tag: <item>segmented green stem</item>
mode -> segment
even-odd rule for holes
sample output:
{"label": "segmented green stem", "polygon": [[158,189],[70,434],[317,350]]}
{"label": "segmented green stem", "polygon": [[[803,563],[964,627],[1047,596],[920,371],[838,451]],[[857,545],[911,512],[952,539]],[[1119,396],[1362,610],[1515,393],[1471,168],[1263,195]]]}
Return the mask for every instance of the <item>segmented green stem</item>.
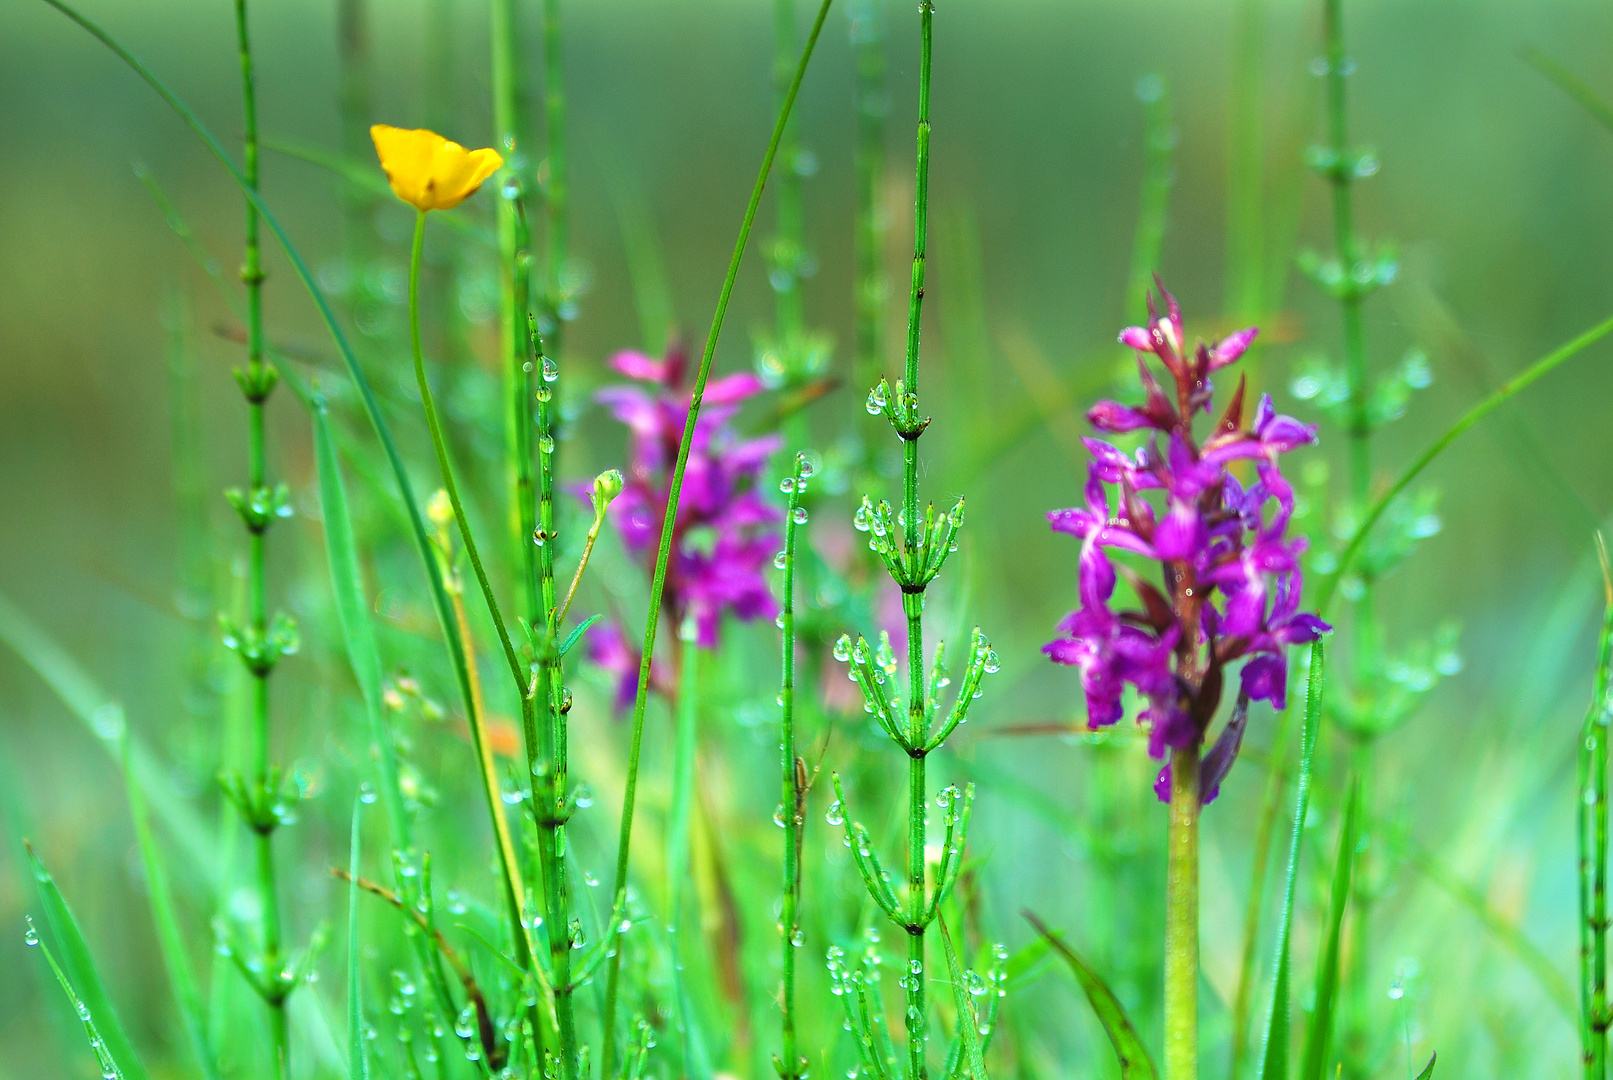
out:
{"label": "segmented green stem", "polygon": [[[1324,0],[1324,54],[1327,66],[1325,89],[1329,146],[1332,166],[1327,173],[1332,193],[1336,255],[1346,286],[1338,291],[1343,333],[1344,369],[1348,389],[1349,419],[1347,431],[1350,493],[1353,511],[1359,515],[1369,503],[1371,492],[1370,426],[1367,412],[1368,374],[1361,315],[1361,293],[1347,284],[1354,281],[1353,271],[1363,254],[1355,231],[1353,211],[1353,170],[1347,138],[1346,81],[1349,61],[1345,53],[1342,23],[1343,0]],[[1363,580],[1363,590],[1355,605],[1355,663],[1360,685],[1365,685],[1374,669],[1375,659],[1371,583]]]}
{"label": "segmented green stem", "polygon": [[571,970],[572,935],[566,855],[566,824],[570,811],[567,793],[567,733],[565,691],[559,655],[554,556],[557,539],[554,518],[554,389],[559,370],[545,357],[542,341],[529,321],[533,354],[540,370],[537,410],[539,462],[537,475],[538,521],[532,544],[537,556],[542,621],[540,625],[538,687],[534,696],[541,729],[536,753],[529,742],[528,762],[534,810],[539,828],[539,853],[544,881],[546,916],[549,922],[550,974],[554,987],[561,1056],[560,1073],[562,1080],[569,1080],[577,1074],[579,1046],[575,1024]]}
{"label": "segmented green stem", "polygon": [[781,937],[782,991],[781,1055],[777,1064],[781,1080],[800,1080],[805,1074],[805,1060],[798,1053],[795,1002],[795,966],[801,893],[800,863],[804,837],[806,768],[796,754],[795,707],[795,651],[796,629],[794,594],[798,523],[795,512],[800,508],[803,483],[801,460],[798,456],[792,485],[787,501],[782,592],[782,666],[780,700],[781,820],[785,833],[783,845],[783,895],[780,925]]}
{"label": "segmented green stem", "polygon": [[[279,822],[273,809],[278,781],[270,767],[268,682],[273,664],[248,665],[252,679],[252,791],[257,879],[261,905],[260,928],[263,970],[272,977],[259,988],[269,1008],[271,1033],[277,1075],[287,1076],[289,1047],[283,992],[262,990],[278,984],[277,976],[283,965],[282,931],[272,839]],[[275,381],[265,366],[262,315],[262,273],[258,213],[249,198],[245,210],[243,262],[240,273],[246,292],[247,368],[242,383],[249,406],[249,504],[268,507],[273,497],[268,494],[264,407]],[[235,0],[235,15],[242,90],[243,124],[243,172],[247,184],[255,193],[259,183],[259,153],[254,73],[245,0]],[[270,513],[249,527],[248,606],[247,642],[259,649],[269,649],[266,593],[265,532],[274,515]]]}
{"label": "segmented green stem", "polygon": [[495,206],[501,271],[500,292],[500,342],[504,373],[505,412],[506,486],[512,495],[508,511],[508,542],[514,576],[520,583],[520,611],[530,627],[541,625],[537,561],[533,546],[533,503],[531,378],[527,315],[530,298],[530,239],[525,208],[524,165],[524,121],[519,74],[520,47],[514,0],[492,0],[490,7],[491,67],[490,83],[494,128],[499,151],[505,155],[508,168]]}
{"label": "segmented green stem", "polygon": [[[1325,100],[1332,167],[1327,172],[1332,191],[1335,249],[1343,285],[1338,291],[1343,338],[1344,371],[1348,393],[1348,447],[1351,512],[1359,516],[1371,502],[1371,425],[1368,413],[1369,375],[1362,323],[1362,292],[1354,287],[1356,266],[1365,257],[1352,215],[1355,170],[1348,143],[1346,85],[1350,62],[1345,51],[1342,18],[1343,0],[1324,0]],[[1350,1006],[1345,1046],[1353,1075],[1364,1048],[1367,1009],[1372,891],[1361,874],[1354,878],[1355,942],[1349,973]],[[1376,681],[1381,658],[1371,579],[1363,574],[1360,593],[1353,604],[1353,659],[1357,690],[1368,690]],[[1354,749],[1356,774],[1365,786],[1372,766],[1374,736],[1362,732]]]}
{"label": "segmented green stem", "polygon": [[1607,892],[1609,770],[1608,765],[1609,673],[1613,658],[1613,586],[1610,585],[1599,643],[1595,689],[1583,726],[1579,760],[1579,794],[1577,820],[1577,836],[1579,851],[1579,882],[1581,977],[1581,1021],[1584,1073],[1585,1080],[1605,1080],[1607,1072],[1609,1014],[1607,984],[1607,947],[1608,915]]}
{"label": "segmented green stem", "polygon": [[[778,147],[832,0],[823,0],[804,46],[790,88],[782,104],[746,208],[724,280],[693,387],[688,414],[671,476],[650,594],[634,712],[615,873],[611,933],[626,913],[627,870],[650,674],[679,501],[693,435],[716,348],[742,258]],[[615,1023],[621,952],[619,947],[611,958],[603,1014],[601,1049],[601,1077],[610,1080],[616,1053]]]}
{"label": "segmented green stem", "polygon": [[[928,1075],[925,1054],[928,1020],[924,972],[927,896],[924,859],[927,836],[926,754],[911,753],[909,763],[909,913],[906,1023],[910,1080],[921,1080]],[[926,267],[933,1],[920,0],[921,54],[915,176],[915,236],[903,391],[910,396],[918,393],[920,329]],[[906,620],[909,685],[909,746],[923,748],[928,739],[922,615],[925,595],[923,588],[902,594]],[[920,519],[918,493],[918,444],[921,428],[903,437],[903,531],[907,556],[916,563],[920,546]]]}
{"label": "segmented green stem", "polygon": [[1172,751],[1167,860],[1164,1010],[1165,1039],[1164,1044],[1165,1080],[1196,1080],[1198,1051],[1199,885],[1199,747],[1195,744]]}

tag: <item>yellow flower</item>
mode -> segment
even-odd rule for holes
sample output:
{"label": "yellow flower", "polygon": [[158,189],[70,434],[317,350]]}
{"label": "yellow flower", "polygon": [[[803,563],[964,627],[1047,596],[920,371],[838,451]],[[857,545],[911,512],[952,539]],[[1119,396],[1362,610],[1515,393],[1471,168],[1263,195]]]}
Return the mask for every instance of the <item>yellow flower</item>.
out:
{"label": "yellow flower", "polygon": [[503,163],[501,155],[491,148],[469,150],[429,130],[407,130],[384,125],[375,125],[370,128],[380,163],[394,193],[401,199],[423,212],[454,207],[476,191]]}

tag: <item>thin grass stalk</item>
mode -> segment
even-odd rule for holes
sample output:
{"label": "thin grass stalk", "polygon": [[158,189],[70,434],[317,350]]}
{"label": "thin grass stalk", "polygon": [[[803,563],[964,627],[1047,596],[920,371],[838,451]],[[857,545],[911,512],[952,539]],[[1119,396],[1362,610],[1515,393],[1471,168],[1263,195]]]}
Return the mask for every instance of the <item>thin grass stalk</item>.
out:
{"label": "thin grass stalk", "polygon": [[1250,889],[1245,908],[1239,975],[1232,1011],[1232,1046],[1229,1079],[1236,1080],[1243,1074],[1249,1048],[1251,1015],[1264,890],[1269,873],[1270,855],[1276,823],[1288,777],[1287,752],[1293,733],[1292,710],[1279,715],[1271,752],[1272,766],[1255,831]]}
{"label": "thin grass stalk", "polygon": [[885,86],[886,62],[882,18],[876,0],[859,0],[852,12],[851,38],[855,63],[857,132],[854,162],[856,189],[854,252],[856,275],[854,302],[857,347],[855,372],[858,385],[872,386],[884,375],[884,319],[888,284],[882,265],[885,218],[881,205],[881,186],[885,169],[885,119],[888,109]]}
{"label": "thin grass stalk", "polygon": [[[775,233],[771,243],[772,283],[775,300],[775,349],[786,359],[799,344],[804,328],[803,300],[800,271],[804,248],[804,231],[801,178],[797,168],[799,149],[796,137],[797,124],[793,120],[785,125],[780,151],[784,164],[776,180],[774,193]],[[794,0],[773,0],[774,59],[773,78],[780,106],[789,91],[797,50],[796,12]]]}
{"label": "thin grass stalk", "polygon": [[[782,104],[745,211],[721,290],[692,390],[689,410],[671,476],[650,594],[635,703],[613,888],[612,933],[625,916],[628,862],[650,676],[678,506],[693,435],[723,322],[768,176],[832,0],[823,0],[804,46],[790,88]],[[611,956],[602,1021],[601,1079],[612,1080],[616,1050],[615,1020],[620,971],[620,948]]]}
{"label": "thin grass stalk", "polygon": [[1420,473],[1465,433],[1505,403],[1571,358],[1613,333],[1613,316],[1592,326],[1545,355],[1506,382],[1470,409],[1437,438],[1424,452],[1412,461],[1372,503],[1342,550],[1336,567],[1323,581],[1316,595],[1316,609],[1324,619],[1343,577],[1353,565],[1371,531],[1395,498],[1403,492]]}
{"label": "thin grass stalk", "polygon": [[500,269],[500,354],[503,359],[505,402],[505,480],[512,497],[508,510],[508,540],[513,576],[520,584],[520,611],[531,627],[539,625],[542,617],[538,599],[537,564],[531,539],[534,526],[532,507],[531,376],[526,316],[530,301],[530,240],[525,208],[525,119],[519,71],[521,46],[515,0],[492,0],[489,10],[491,54],[490,91],[496,144],[508,165],[495,207]]}
{"label": "thin grass stalk", "polygon": [[1578,763],[1579,787],[1577,834],[1579,861],[1580,951],[1581,963],[1581,1032],[1585,1080],[1605,1080],[1607,1073],[1609,1012],[1607,986],[1607,949],[1608,915],[1607,892],[1609,771],[1608,767],[1609,675],[1613,659],[1613,580],[1610,576],[1606,550],[1599,533],[1596,541],[1604,573],[1605,609],[1599,641],[1594,694],[1582,728]]}
{"label": "thin grass stalk", "polygon": [[[262,970],[276,976],[282,967],[282,931],[272,839],[281,819],[273,806],[278,797],[278,779],[270,766],[268,681],[274,664],[247,660],[252,681],[251,827],[255,835],[255,862],[261,910],[259,925]],[[258,213],[250,198],[245,207],[243,264],[240,273],[246,292],[247,368],[238,378],[248,403],[248,505],[268,507],[274,498],[267,485],[264,407],[276,380],[264,361],[261,260]],[[265,533],[274,513],[243,514],[249,533],[247,631],[242,654],[270,649],[266,596]],[[236,0],[234,7],[241,80],[243,119],[243,176],[254,193],[259,185],[259,156],[254,68],[250,44],[246,0]],[[289,1072],[289,1040],[284,1004],[287,987],[275,976],[257,984],[268,1011],[276,1074],[284,1078]]]}
{"label": "thin grass stalk", "polygon": [[547,174],[544,181],[547,279],[547,303],[552,323],[548,330],[550,351],[557,355],[561,354],[563,322],[569,313],[565,291],[565,276],[569,253],[569,170],[566,142],[566,103],[564,76],[561,0],[544,0],[543,11],[545,100],[545,141]]}
{"label": "thin grass stalk", "polygon": [[798,518],[808,470],[805,455],[799,453],[788,489],[783,556],[780,727],[781,794],[779,823],[784,830],[782,861],[783,881],[781,920],[781,1054],[773,1059],[781,1080],[805,1080],[809,1061],[798,1052],[795,978],[797,950],[802,946],[799,912],[802,892],[801,863],[805,823],[806,765],[796,752],[795,701],[795,668],[796,621],[794,600]]}

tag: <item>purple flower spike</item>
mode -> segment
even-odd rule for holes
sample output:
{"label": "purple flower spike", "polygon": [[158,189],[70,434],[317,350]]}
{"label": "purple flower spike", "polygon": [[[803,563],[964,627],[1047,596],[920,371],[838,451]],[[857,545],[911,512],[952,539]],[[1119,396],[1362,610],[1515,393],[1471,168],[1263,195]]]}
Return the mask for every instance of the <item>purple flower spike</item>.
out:
{"label": "purple flower spike", "polygon": [[[1239,360],[1259,332],[1251,327],[1213,344],[1186,348],[1180,306],[1161,285],[1162,317],[1151,295],[1148,325],[1124,329],[1119,341],[1137,351],[1143,405],[1101,401],[1087,414],[1095,429],[1112,433],[1153,432],[1135,456],[1099,439],[1084,440],[1092,458],[1083,506],[1049,512],[1050,527],[1082,540],[1078,586],[1080,606],[1058,625],[1059,636],[1043,648],[1051,660],[1079,668],[1090,728],[1112,724],[1122,718],[1126,686],[1147,702],[1137,719],[1149,729],[1149,753],[1163,759],[1166,750],[1202,746],[1234,666],[1239,665],[1239,706],[1200,766],[1203,801],[1214,799],[1241,746],[1249,701],[1269,701],[1277,710],[1286,707],[1287,646],[1311,642],[1330,629],[1317,615],[1299,612],[1304,537],[1287,537],[1295,496],[1279,467],[1279,456],[1316,440],[1316,428],[1278,414],[1265,396],[1246,425],[1242,382],[1201,440],[1193,420],[1212,405],[1210,374]],[[1140,609],[1115,611],[1116,572],[1109,551],[1122,551],[1159,564],[1159,584],[1150,584],[1123,566]],[[1228,470],[1237,460],[1251,461],[1258,481],[1247,485]],[[1161,363],[1175,386],[1161,386],[1148,358]],[[1168,800],[1170,780],[1167,765],[1155,788]]]}
{"label": "purple flower spike", "polygon": [[[743,619],[771,618],[778,609],[764,575],[781,540],[776,528],[783,515],[756,490],[768,458],[782,444],[776,436],[742,441],[728,425],[741,404],[763,388],[757,377],[746,372],[709,381],[688,458],[677,514],[664,597],[677,627],[692,619],[698,645],[714,648],[724,613]],[[648,389],[633,385],[605,386],[595,396],[631,433],[623,492],[610,506],[609,517],[628,552],[653,564],[668,499],[670,475],[688,416],[691,395],[683,383],[688,371],[687,354],[675,344],[661,360],[626,351],[613,357],[610,365],[628,377],[652,384]]]}

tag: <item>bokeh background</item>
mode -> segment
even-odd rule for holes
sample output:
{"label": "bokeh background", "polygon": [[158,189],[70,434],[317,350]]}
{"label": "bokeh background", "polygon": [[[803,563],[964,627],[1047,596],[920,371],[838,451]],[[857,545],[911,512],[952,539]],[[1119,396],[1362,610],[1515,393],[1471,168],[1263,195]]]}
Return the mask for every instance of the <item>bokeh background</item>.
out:
{"label": "bokeh background", "polygon": [[[991,736],[988,729],[1078,719],[1078,682],[1037,651],[1073,599],[1075,546],[1045,529],[1043,511],[1079,501],[1079,398],[1110,381],[1145,170],[1144,76],[1158,76],[1173,107],[1172,183],[1161,271],[1205,335],[1232,327],[1228,194],[1234,73],[1259,80],[1267,334],[1257,376],[1287,410],[1316,419],[1287,389],[1305,356],[1338,350],[1335,309],[1292,269],[1299,247],[1331,248],[1326,189],[1299,161],[1318,129],[1319,5],[1288,0],[1000,0],[944,3],[936,17],[931,263],[925,361],[939,416],[924,444],[931,497],[969,496],[965,548],[938,606],[946,622],[978,621],[994,638],[1004,670],[937,774],[977,780],[982,921],[991,937],[1024,943],[1020,908],[1033,907],[1106,962],[1152,1040],[1163,819],[1132,750],[1095,809],[1094,745],[1078,736]],[[208,724],[228,690],[208,600],[185,575],[211,565],[213,595],[229,597],[240,536],[221,499],[208,497],[201,555],[183,521],[185,492],[241,483],[246,458],[230,314],[135,174],[146,168],[226,272],[239,260],[240,201],[228,180],[166,107],[100,46],[43,3],[15,0],[0,18],[0,588],[126,706],[130,724],[170,765],[172,795],[228,829],[211,782],[222,740]],[[1427,473],[1443,526],[1379,592],[1392,647],[1458,624],[1463,667],[1379,747],[1371,795],[1380,903],[1366,962],[1380,1047],[1371,1075],[1400,1076],[1404,1041],[1463,1077],[1565,1076],[1578,1053],[1574,1023],[1507,936],[1525,938],[1570,985],[1575,977],[1574,756],[1602,598],[1591,537],[1613,506],[1612,351],[1603,345],[1577,358],[1464,439]],[[1377,151],[1382,170],[1358,187],[1362,232],[1398,244],[1401,279],[1367,305],[1368,351],[1380,372],[1420,347],[1436,378],[1374,447],[1385,479],[1489,388],[1613,309],[1613,134],[1524,59],[1536,48],[1612,96],[1613,9],[1587,0],[1352,0],[1347,9],[1353,137]],[[574,419],[562,467],[577,479],[621,461],[621,433],[587,404],[610,352],[644,344],[629,254],[652,236],[678,325],[699,341],[771,118],[772,9],[763,0],[589,0],[566,9],[577,307],[563,355]],[[25,665],[0,652],[0,811],[48,854],[149,1057],[182,1074],[115,762]],[[307,772],[312,797],[288,889],[295,927],[341,916],[324,865],[342,859],[350,766],[332,758],[330,724],[351,697],[330,625],[306,419],[284,393],[272,405],[273,454],[302,514],[276,535],[270,581],[304,626],[307,656],[284,666],[277,747]],[[374,119],[403,126],[433,125],[470,146],[489,141],[486,13],[478,3],[388,1],[370,10]],[[834,10],[802,93],[798,135],[816,160],[804,182],[807,234],[818,268],[804,284],[809,323],[835,340],[834,371],[849,379],[853,333],[853,66],[846,11]],[[1272,716],[1259,715],[1243,761],[1205,821],[1206,1074],[1220,1076]],[[264,137],[340,152],[338,52],[332,4],[293,0],[254,11]],[[232,145],[240,132],[231,7],[225,3],[107,0],[89,11],[148,62]],[[40,963],[21,943],[33,886],[9,841],[0,868],[0,1076],[82,1075],[90,1068]],[[478,409],[496,418],[491,265],[456,264],[446,241],[437,260],[444,307],[457,307],[463,453],[497,452],[476,437]],[[888,40],[887,268],[905,280],[918,33],[911,4],[875,4]],[[1027,1030],[1019,1068],[1106,1076],[1108,1051],[1073,985],[1054,972],[1016,1004]],[[307,161],[266,154],[264,193],[328,284],[342,282],[343,219],[337,182]],[[398,332],[408,218],[383,206],[374,215],[364,358],[379,384],[406,403],[409,373]],[[744,683],[745,660],[770,656],[771,627],[746,627],[724,639],[737,676],[713,722],[736,763],[767,758],[755,715],[775,690]],[[270,252],[267,300],[275,339],[331,371],[336,358],[279,252]],[[773,308],[763,260],[753,245],[718,354],[718,369],[744,369]],[[177,296],[196,368],[200,473],[175,467],[170,331]],[[606,809],[619,737],[597,679],[578,708]],[[860,428],[864,389],[847,384],[809,410],[810,436],[825,448]],[[1329,734],[1310,866],[1326,875],[1345,743]],[[773,795],[721,773],[733,815],[765,843]],[[479,823],[472,788],[442,767],[440,819]],[[1324,891],[1307,877],[1298,986],[1307,987]],[[425,608],[402,556],[388,580],[400,609]],[[845,530],[850,504],[829,499],[813,515],[827,535]],[[532,97],[539,83],[536,13],[527,10]],[[1239,46],[1234,27],[1254,9],[1263,40]],[[193,903],[196,953],[206,956],[206,903]],[[1104,870],[1107,839],[1137,866]],[[877,744],[840,741],[836,767]],[[1336,430],[1315,459],[1342,465]],[[891,301],[890,365],[904,305]],[[631,610],[631,566],[612,570]],[[1400,834],[1439,863],[1414,865]],[[462,215],[491,221],[485,195]]]}

